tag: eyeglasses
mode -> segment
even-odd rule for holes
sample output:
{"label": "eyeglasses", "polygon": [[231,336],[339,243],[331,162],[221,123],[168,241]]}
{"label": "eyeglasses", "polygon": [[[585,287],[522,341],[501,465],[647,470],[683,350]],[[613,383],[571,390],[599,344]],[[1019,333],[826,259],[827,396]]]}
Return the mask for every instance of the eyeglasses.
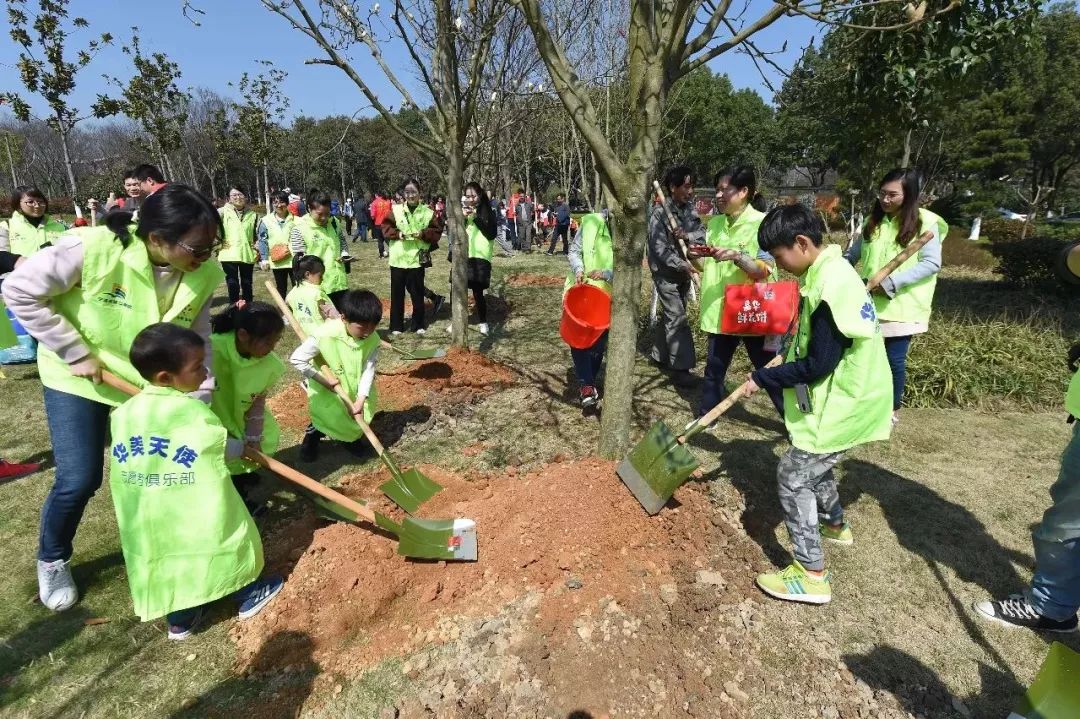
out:
{"label": "eyeglasses", "polygon": [[20,203],[27,206],[36,207],[47,207],[47,202],[45,201],[34,199],[23,199]]}
{"label": "eyeglasses", "polygon": [[215,240],[209,247],[201,249],[195,249],[181,241],[177,241],[176,245],[187,251],[193,258],[201,260],[209,258],[212,254],[220,248],[223,244],[221,240]]}
{"label": "eyeglasses", "polygon": [[904,196],[902,192],[878,192],[878,199],[890,201],[900,199]]}

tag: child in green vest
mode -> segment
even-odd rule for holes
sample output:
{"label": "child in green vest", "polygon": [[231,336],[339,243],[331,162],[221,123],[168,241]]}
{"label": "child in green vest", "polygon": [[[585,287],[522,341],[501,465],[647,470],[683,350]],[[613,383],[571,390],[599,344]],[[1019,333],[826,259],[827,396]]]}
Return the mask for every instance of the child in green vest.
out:
{"label": "child in green vest", "polygon": [[[242,453],[244,445],[251,445],[272,456],[277,451],[280,435],[279,426],[272,415],[265,412],[265,404],[268,391],[284,374],[285,366],[274,350],[283,333],[284,323],[280,311],[267,303],[256,301],[239,308],[234,305],[212,318],[211,347],[216,381],[211,400],[211,408],[229,434],[228,442],[236,454]],[[255,515],[263,510],[264,505],[254,500],[252,495],[259,478],[255,471],[259,465],[240,456],[226,462],[235,485],[249,510]]]}
{"label": "child in green vest", "polygon": [[[291,364],[306,378],[311,420],[302,443],[300,456],[303,461],[310,462],[317,460],[319,440],[325,436],[344,442],[350,452],[359,457],[367,455],[370,449],[356,420],[360,416],[368,424],[375,414],[377,403],[374,381],[380,338],[375,331],[382,317],[382,304],[376,295],[366,290],[350,290],[340,297],[339,306],[341,314],[340,321],[327,321],[296,349],[290,359]],[[335,385],[320,372],[314,361],[320,354],[353,404],[347,409],[334,389]]]}
{"label": "child in green vest", "polygon": [[306,255],[296,262],[295,273],[302,280],[288,294],[285,299],[288,306],[306,334],[311,335],[328,319],[336,319],[340,317],[330,298],[322,287],[325,265],[317,255]]}
{"label": "child in green vest", "polygon": [[843,259],[839,246],[822,247],[822,227],[811,210],[799,204],[774,208],[761,222],[758,239],[761,249],[771,254],[779,267],[799,277],[801,301],[798,328],[787,349],[784,365],[756,370],[749,377],[749,390],[782,388],[785,423],[793,445],[780,459],[777,473],[779,497],[796,560],[782,571],[759,575],[757,585],[769,595],[784,600],[820,604],[831,600],[831,575],[825,570],[821,539],[844,545],[853,545],[853,534],[844,519],[833,470],[848,449],[863,443],[889,439],[892,390],[889,367],[873,303],[856,271]]}
{"label": "child in green vest", "polygon": [[145,389],[113,411],[111,421],[110,484],[135,612],[143,622],[167,615],[169,639],[182,640],[190,636],[208,603],[230,594],[238,604],[240,620],[258,613],[284,586],[279,576],[258,579],[263,567],[263,550],[256,526],[232,483],[227,462],[244,449],[227,444],[228,432],[208,406],[190,395],[207,377],[204,340],[195,332],[168,322],[150,325],[136,335],[130,351],[130,362],[148,383]]}

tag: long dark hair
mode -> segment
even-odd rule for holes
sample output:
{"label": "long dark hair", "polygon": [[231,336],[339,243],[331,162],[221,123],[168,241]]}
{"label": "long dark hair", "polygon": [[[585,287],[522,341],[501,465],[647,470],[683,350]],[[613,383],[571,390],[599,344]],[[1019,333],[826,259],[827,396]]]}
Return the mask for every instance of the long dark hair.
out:
{"label": "long dark hair", "polygon": [[[210,201],[198,191],[186,185],[170,183],[143,200],[138,211],[138,225],[134,234],[144,241],[148,239],[151,233],[156,232],[167,245],[175,246],[184,235],[195,227],[204,226],[212,228],[215,238],[223,238],[222,220],[217,210]],[[105,215],[105,225],[121,240],[122,246],[127,247],[131,239],[128,228],[133,219],[133,212],[114,210]]]}
{"label": "long dark hair", "polygon": [[[919,200],[922,176],[920,170],[913,168],[899,168],[891,171],[884,176],[878,185],[879,190],[884,184],[899,181],[905,197],[898,215],[900,227],[896,242],[904,248],[916,235],[920,226],[919,215]],[[878,198],[863,231],[863,241],[871,241],[875,231],[885,217],[885,211]]]}
{"label": "long dark hair", "polygon": [[473,189],[477,196],[477,202],[475,206],[475,216],[474,220],[481,233],[489,240],[494,240],[497,234],[497,219],[492,208],[490,200],[484,188],[478,182],[470,182],[465,185],[465,190]]}
{"label": "long dark hair", "polygon": [[765,211],[765,200],[757,190],[758,186],[755,169],[744,164],[723,169],[715,175],[713,184],[714,188],[718,185],[721,179],[725,177],[729,178],[729,185],[736,188],[747,190],[747,205],[759,211]]}

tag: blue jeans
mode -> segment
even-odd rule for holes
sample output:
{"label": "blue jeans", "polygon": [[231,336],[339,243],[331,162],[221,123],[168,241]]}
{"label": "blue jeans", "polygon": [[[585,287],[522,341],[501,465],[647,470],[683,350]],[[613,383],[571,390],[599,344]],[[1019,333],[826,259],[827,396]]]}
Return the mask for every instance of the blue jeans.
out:
{"label": "blue jeans", "polygon": [[587,349],[580,349],[570,348],[575,372],[581,386],[595,386],[598,375],[605,355],[608,334],[606,330],[593,346]]}
{"label": "blue jeans", "polygon": [[363,242],[368,242],[368,223],[359,223],[356,228],[353,238],[354,242],[358,237]]}
{"label": "blue jeans", "polygon": [[1029,602],[1042,615],[1052,620],[1063,621],[1075,616],[1080,606],[1080,424],[1077,424],[1063,455],[1058,479],[1050,490],[1053,503],[1045,512],[1042,521],[1033,534],[1036,568],[1027,596]]}
{"label": "blue jeans", "polygon": [[899,337],[884,337],[885,348],[893,379],[893,410],[900,409],[906,378],[906,360],[912,338],[912,335]]}
{"label": "blue jeans", "polygon": [[55,481],[42,507],[38,557],[41,561],[70,560],[73,551],[72,543],[86,506],[101,484],[103,476],[104,451],[109,428],[109,413],[111,409],[108,405],[45,387],[44,401],[55,464]]}
{"label": "blue jeans", "polygon": [[[734,354],[740,343],[746,347],[747,353],[755,369],[760,369],[775,357],[776,353],[764,349],[765,336],[743,336],[708,333],[708,348],[701,401],[698,410],[698,416],[704,415],[722,401],[729,394],[725,385],[725,378]],[[772,389],[768,393],[781,418],[784,418],[782,389]]]}

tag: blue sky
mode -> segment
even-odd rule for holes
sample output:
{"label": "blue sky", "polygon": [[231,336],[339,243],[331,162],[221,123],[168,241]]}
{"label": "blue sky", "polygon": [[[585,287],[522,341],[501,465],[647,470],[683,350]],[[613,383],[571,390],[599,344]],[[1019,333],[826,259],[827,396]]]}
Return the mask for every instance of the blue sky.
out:
{"label": "blue sky", "polygon": [[[303,64],[320,53],[312,41],[289,27],[280,17],[265,10],[257,0],[194,0],[194,5],[205,11],[197,28],[181,15],[182,0],[153,0],[145,2],[126,0],[73,0],[71,14],[85,17],[91,24],[90,32],[75,35],[73,48],[82,48],[88,36],[107,30],[115,36],[114,46],[105,49],[80,75],[76,98],[79,107],[87,107],[98,94],[109,89],[101,75],[123,77],[130,72],[127,58],[119,49],[130,37],[132,25],[138,26],[145,50],[162,51],[179,64],[182,72],[181,87],[206,86],[230,97],[237,94],[227,83],[235,83],[243,72],[258,72],[256,60],[268,59],[289,72],[284,89],[291,101],[290,115],[304,114],[318,117],[337,114],[350,115],[368,103],[338,68]],[[762,50],[778,50],[788,39],[788,52],[773,59],[787,68],[797,59],[816,26],[804,18],[784,18],[754,39]],[[769,102],[772,96],[748,57],[731,51],[712,63],[715,71],[728,73],[736,87],[755,89]],[[0,41],[0,91],[22,90],[13,72],[18,48],[4,32]],[[358,71],[371,78],[380,97],[393,94],[365,53],[359,53]],[[746,17],[770,4],[767,0],[752,0]],[[781,79],[773,73],[773,85],[778,88]],[[42,107],[39,99],[31,102],[35,109]]]}

